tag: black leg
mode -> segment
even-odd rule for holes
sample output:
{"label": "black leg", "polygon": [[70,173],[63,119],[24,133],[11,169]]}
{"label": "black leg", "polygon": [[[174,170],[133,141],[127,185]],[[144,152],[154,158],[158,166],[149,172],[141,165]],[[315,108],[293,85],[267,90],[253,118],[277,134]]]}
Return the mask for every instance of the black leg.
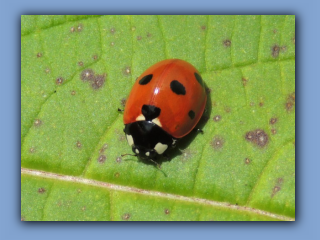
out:
{"label": "black leg", "polygon": [[164,153],[162,156],[167,160],[170,160],[170,157],[166,154],[168,153]]}
{"label": "black leg", "polygon": [[156,165],[159,170],[161,169],[161,165],[158,163],[151,159],[149,159],[150,161]]}

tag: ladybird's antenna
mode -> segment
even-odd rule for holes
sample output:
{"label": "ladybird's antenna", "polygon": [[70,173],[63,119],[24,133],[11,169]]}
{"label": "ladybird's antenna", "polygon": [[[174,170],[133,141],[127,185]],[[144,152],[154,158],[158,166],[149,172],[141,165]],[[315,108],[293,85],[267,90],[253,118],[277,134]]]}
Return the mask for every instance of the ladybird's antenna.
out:
{"label": "ladybird's antenna", "polygon": [[121,157],[123,157],[128,155],[137,157],[137,154],[122,154]]}
{"label": "ladybird's antenna", "polygon": [[158,163],[151,159],[148,159],[155,164],[160,171],[161,169],[161,165]]}
{"label": "ladybird's antenna", "polygon": [[157,169],[163,173],[166,178],[167,176],[167,174],[161,169],[161,165],[153,160],[151,159],[149,159],[150,161],[156,165]]}

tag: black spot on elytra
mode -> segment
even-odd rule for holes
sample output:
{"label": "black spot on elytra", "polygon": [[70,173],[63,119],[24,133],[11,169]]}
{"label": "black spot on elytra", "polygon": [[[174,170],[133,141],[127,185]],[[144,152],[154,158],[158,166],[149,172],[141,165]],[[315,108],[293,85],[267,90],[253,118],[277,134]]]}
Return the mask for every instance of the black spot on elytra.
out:
{"label": "black spot on elytra", "polygon": [[191,119],[194,119],[195,115],[195,112],[192,110],[190,110],[188,114]]}
{"label": "black spot on elytra", "polygon": [[203,80],[201,76],[196,72],[194,74],[196,78],[196,80],[201,84],[199,85],[203,86]]}
{"label": "black spot on elytra", "polygon": [[171,90],[178,95],[185,95],[186,93],[185,87],[180,82],[176,80],[172,80],[174,81],[171,81],[170,86]]}
{"label": "black spot on elytra", "polygon": [[155,106],[151,105],[143,105],[142,109],[142,113],[146,120],[147,121],[149,121],[156,118],[160,115],[161,109]]}
{"label": "black spot on elytra", "polygon": [[147,84],[152,80],[153,74],[150,74],[143,77],[143,78],[139,80],[139,84],[142,85],[146,85]]}

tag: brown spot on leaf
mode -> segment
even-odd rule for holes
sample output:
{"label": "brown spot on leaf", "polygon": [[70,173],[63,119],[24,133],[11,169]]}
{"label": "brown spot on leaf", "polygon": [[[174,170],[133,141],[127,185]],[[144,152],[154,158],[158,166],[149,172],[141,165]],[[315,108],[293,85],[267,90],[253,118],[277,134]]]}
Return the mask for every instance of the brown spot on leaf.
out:
{"label": "brown spot on leaf", "polygon": [[202,25],[201,28],[201,30],[205,31],[206,30],[206,26],[204,25]]}
{"label": "brown spot on leaf", "polygon": [[223,41],[223,45],[226,47],[230,47],[231,45],[231,40],[227,39]]}
{"label": "brown spot on leaf", "polygon": [[250,131],[246,133],[245,138],[246,140],[251,142],[255,145],[261,147],[263,147],[267,145],[269,137],[268,136],[265,131],[260,129],[255,129],[257,130]]}
{"label": "brown spot on leaf", "polygon": [[116,160],[117,163],[121,163],[122,159],[121,157],[117,157]]}
{"label": "brown spot on leaf", "polygon": [[123,69],[123,72],[122,70],[123,75],[128,76],[132,75],[131,74],[131,67],[127,66]]}
{"label": "brown spot on leaf", "polygon": [[104,85],[105,79],[105,74],[103,75],[96,75],[92,81],[92,85],[91,83],[92,88],[96,90],[100,88]]}
{"label": "brown spot on leaf", "polygon": [[35,153],[36,149],[35,151],[35,147],[31,147],[29,150],[30,153]]}
{"label": "brown spot on leaf", "polygon": [[280,186],[275,186],[273,189],[271,197],[275,197],[273,196],[282,189],[281,188]]}
{"label": "brown spot on leaf", "polygon": [[272,128],[274,129],[271,129],[271,132],[274,136],[277,132],[276,129]]}
{"label": "brown spot on leaf", "polygon": [[137,39],[138,41],[142,39],[142,37],[141,36],[137,36]]}
{"label": "brown spot on leaf", "polygon": [[243,87],[244,86],[246,86],[247,85],[248,79],[247,79],[243,77],[242,80]]}
{"label": "brown spot on leaf", "polygon": [[251,132],[247,132],[245,138],[247,139],[245,140],[252,141],[253,141],[254,137],[254,133],[250,131]]}
{"label": "brown spot on leaf", "polygon": [[38,191],[38,193],[42,194],[47,191],[43,188],[39,188]]}
{"label": "brown spot on leaf", "polygon": [[128,221],[130,219],[131,215],[129,213],[125,213],[122,217],[122,220]]}
{"label": "brown spot on leaf", "polygon": [[78,64],[78,66],[83,66],[83,62],[81,61],[79,61]]}
{"label": "brown spot on leaf", "polygon": [[280,51],[282,52],[286,52],[287,48],[286,46],[281,46]]}
{"label": "brown spot on leaf", "polygon": [[37,127],[41,126],[42,125],[42,121],[40,119],[36,119],[34,122],[34,126]]}
{"label": "brown spot on leaf", "polygon": [[263,147],[268,143],[268,135],[262,130],[257,130],[255,131],[256,139],[255,137],[255,142],[258,146]]}
{"label": "brown spot on leaf", "polygon": [[220,136],[215,136],[211,142],[211,146],[216,150],[218,150],[222,148],[224,144],[224,139]]}
{"label": "brown spot on leaf", "polygon": [[106,160],[106,156],[104,155],[100,155],[97,160],[98,160],[99,163],[103,164]]}
{"label": "brown spot on leaf", "polygon": [[281,185],[283,182],[283,178],[278,178],[277,180],[277,184]]}
{"label": "brown spot on leaf", "polygon": [[76,146],[76,147],[80,149],[81,147],[82,149],[82,145],[80,141],[77,141]]}
{"label": "brown spot on leaf", "polygon": [[153,35],[148,32],[147,35],[148,38],[152,36]]}
{"label": "brown spot on leaf", "polygon": [[75,32],[75,27],[73,25],[70,29],[71,34],[72,33]]}
{"label": "brown spot on leaf", "polygon": [[90,81],[94,79],[94,71],[91,69],[86,69],[82,71],[80,75],[81,80],[86,81]]}
{"label": "brown spot on leaf", "polygon": [[114,34],[116,30],[115,29],[114,27],[110,29],[110,33],[113,34]]}
{"label": "brown spot on leaf", "polygon": [[272,50],[271,53],[272,57],[277,58],[279,55],[280,47],[278,45],[274,45],[271,49]]}
{"label": "brown spot on leaf", "polygon": [[104,84],[106,76],[106,74],[99,75],[95,75],[94,71],[91,69],[86,69],[82,71],[80,75],[80,79],[84,81],[90,81],[91,83],[91,87],[96,90],[97,89],[101,88]]}
{"label": "brown spot on leaf", "polygon": [[37,58],[41,58],[42,57],[42,53],[40,52],[37,53]]}
{"label": "brown spot on leaf", "polygon": [[287,111],[291,111],[293,107],[293,104],[291,102],[287,102],[285,106]]}
{"label": "brown spot on leaf", "polygon": [[100,150],[99,151],[100,154],[104,153],[107,148],[108,148],[108,144],[104,144]]}
{"label": "brown spot on leaf", "polygon": [[97,60],[98,59],[98,55],[94,55],[92,56],[93,60]]}
{"label": "brown spot on leaf", "polygon": [[120,175],[120,173],[116,172],[114,175],[115,178],[118,178]]}
{"label": "brown spot on leaf", "polygon": [[165,209],[164,212],[166,215],[170,214],[170,210],[169,209]]}
{"label": "brown spot on leaf", "polygon": [[61,85],[64,81],[65,80],[61,77],[60,77],[56,79],[56,83],[57,85]]}
{"label": "brown spot on leaf", "polygon": [[75,95],[76,93],[76,91],[72,90],[71,93],[71,95]]}
{"label": "brown spot on leaf", "polygon": [[245,164],[247,165],[251,163],[251,160],[249,158],[245,158]]}
{"label": "brown spot on leaf", "polygon": [[289,94],[286,101],[285,107],[288,112],[292,110],[295,104],[295,92],[294,92],[290,94]]}
{"label": "brown spot on leaf", "polygon": [[249,158],[245,158],[245,164],[248,165],[252,162],[251,161]]}
{"label": "brown spot on leaf", "polygon": [[291,99],[289,100],[295,103],[295,92],[294,92],[290,94],[288,98]]}
{"label": "brown spot on leaf", "polygon": [[122,106],[125,107],[127,99],[126,98],[122,98],[120,101]]}
{"label": "brown spot on leaf", "polygon": [[274,117],[275,118],[271,118],[270,121],[271,126],[272,125],[276,123],[277,123],[278,119]]}
{"label": "brown spot on leaf", "polygon": [[219,122],[221,120],[221,116],[219,115],[217,115],[213,117],[213,119],[215,122]]}
{"label": "brown spot on leaf", "polygon": [[77,32],[81,32],[83,29],[83,24],[80,23],[77,27]]}

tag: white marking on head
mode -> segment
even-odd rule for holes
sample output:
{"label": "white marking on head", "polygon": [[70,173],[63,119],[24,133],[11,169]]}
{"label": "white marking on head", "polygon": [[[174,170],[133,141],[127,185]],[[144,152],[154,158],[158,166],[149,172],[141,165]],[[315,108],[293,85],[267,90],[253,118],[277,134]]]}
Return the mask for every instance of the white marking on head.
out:
{"label": "white marking on head", "polygon": [[127,141],[130,146],[133,146],[134,143],[133,138],[131,135],[126,135]]}
{"label": "white marking on head", "polygon": [[138,155],[139,154],[139,150],[137,149],[135,149],[135,151]]}
{"label": "white marking on head", "polygon": [[173,141],[172,145],[176,145],[174,144],[178,141],[176,139],[172,139]]}
{"label": "white marking on head", "polygon": [[146,156],[150,156],[150,152],[146,152],[145,154]]}
{"label": "white marking on head", "polygon": [[158,118],[156,118],[151,121],[160,127],[162,127],[162,125]]}
{"label": "white marking on head", "polygon": [[144,116],[141,114],[136,118],[136,121],[145,121],[146,120]]}
{"label": "white marking on head", "polygon": [[159,154],[163,154],[163,153],[168,147],[168,145],[160,143],[157,143],[154,148],[157,153]]}

